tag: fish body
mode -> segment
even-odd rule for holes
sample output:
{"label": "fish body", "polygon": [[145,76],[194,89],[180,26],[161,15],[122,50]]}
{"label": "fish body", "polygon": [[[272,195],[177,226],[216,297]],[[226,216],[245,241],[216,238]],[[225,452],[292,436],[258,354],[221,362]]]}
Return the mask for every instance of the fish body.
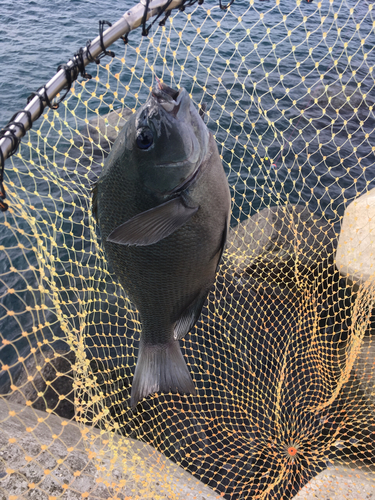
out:
{"label": "fish body", "polygon": [[139,355],[132,385],[131,406],[151,393],[172,391],[195,394],[195,388],[180,349],[178,341],[192,329],[198,318],[208,293],[214,282],[216,273],[224,248],[229,225],[230,205],[229,187],[215,141],[185,90],[176,91],[159,83],[143,106],[129,119],[115,142],[94,190],[93,210],[97,217],[107,258],[128,296],[138,309],[142,325]]}

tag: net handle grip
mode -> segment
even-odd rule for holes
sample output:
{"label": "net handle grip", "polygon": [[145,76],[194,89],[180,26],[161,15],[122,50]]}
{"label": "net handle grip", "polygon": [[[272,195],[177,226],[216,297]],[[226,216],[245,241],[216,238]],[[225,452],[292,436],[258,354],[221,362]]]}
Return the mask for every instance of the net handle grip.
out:
{"label": "net handle grip", "polygon": [[[41,116],[41,99],[44,95],[44,89],[39,91],[23,110],[18,112],[12,121],[24,124],[23,128],[9,124],[9,128],[14,132],[6,132],[4,136],[0,139],[0,147],[4,161],[9,157],[14,145],[14,140],[13,135],[21,139],[30,128],[30,126],[35,120]],[[105,31],[103,33],[103,43],[105,48],[107,48],[120,38],[141,25],[146,3],[145,0],[141,0],[138,4],[129,10],[115,23]],[[68,83],[64,69],[60,69],[55,76],[51,78],[45,86],[45,91],[50,102],[64,89]],[[147,16],[147,20],[152,17],[158,14],[167,1],[165,0],[152,0],[149,5]],[[90,43],[89,50],[93,58],[98,57],[102,51],[100,36],[98,36]],[[168,11],[180,7],[182,0],[173,0],[165,10]],[[88,57],[88,47],[83,48],[83,62],[86,67],[92,59]],[[67,69],[73,68],[74,62],[70,60],[67,64]],[[31,120],[28,120],[28,113],[29,111]],[[44,104],[43,109],[47,106]]]}

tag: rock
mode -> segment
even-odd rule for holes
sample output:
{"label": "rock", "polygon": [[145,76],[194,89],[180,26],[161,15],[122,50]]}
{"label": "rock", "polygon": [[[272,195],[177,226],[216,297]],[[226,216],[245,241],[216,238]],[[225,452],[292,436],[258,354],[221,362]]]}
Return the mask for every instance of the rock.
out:
{"label": "rock", "polygon": [[362,500],[375,498],[375,475],[370,471],[367,472],[359,469],[351,469],[346,467],[334,465],[323,471],[317,476],[310,480],[294,498],[293,500],[315,500],[319,499],[342,500]]}
{"label": "rock", "polygon": [[227,249],[229,256],[229,262],[230,272],[235,275],[241,275],[245,274],[252,277],[257,281],[275,285],[280,287],[293,289],[297,286],[301,287],[300,278],[309,277],[320,264],[329,265],[333,263],[333,254],[336,244],[336,235],[331,225],[325,221],[316,217],[304,205],[290,205],[267,208],[262,210],[234,228],[229,233]]}
{"label": "rock", "polygon": [[[72,500],[87,498],[103,499],[116,498],[123,500],[129,498],[141,500],[151,499],[212,500],[219,497],[210,489],[148,445],[87,426],[79,426],[75,423],[34,409],[0,400],[0,420],[1,424],[0,445],[0,500],[11,498],[43,500],[54,498],[65,498]],[[114,450],[120,451],[117,456]]]}
{"label": "rock", "polygon": [[92,139],[95,143],[107,146],[109,142],[112,143],[116,140],[119,132],[123,127],[128,119],[133,113],[129,110],[125,108],[122,110],[115,110],[103,115],[95,116],[89,120],[89,124],[87,126],[87,131],[88,137]]}
{"label": "rock", "polygon": [[358,285],[367,281],[375,283],[375,188],[356,199],[349,204],[345,211],[339,237],[336,258],[336,264],[337,268],[341,274],[346,276],[352,281]]}
{"label": "rock", "polygon": [[33,408],[44,411],[48,409],[52,410],[57,415],[70,419],[74,417],[74,413],[73,368],[75,357],[74,353],[60,350],[51,350],[45,351],[40,351],[35,354],[30,354],[22,364],[22,369],[13,382],[13,389],[11,395],[7,398],[9,402],[26,405],[30,401]]}
{"label": "rock", "polygon": [[352,111],[362,106],[368,107],[374,103],[367,98],[364,97],[364,93],[357,87],[353,85],[342,85],[341,82],[334,82],[329,85],[324,85],[323,83],[319,83],[313,91],[312,96],[322,108],[326,108],[329,104],[334,110],[339,109],[341,113],[347,111]]}
{"label": "rock", "polygon": [[370,405],[375,413],[375,336],[371,335],[371,336],[364,337],[360,351],[354,363],[354,369],[362,389],[370,399]]}
{"label": "rock", "polygon": [[80,130],[74,137],[74,144],[69,150],[69,161],[64,162],[64,165],[68,167],[68,172],[62,171],[62,179],[64,175],[69,176],[71,170],[76,171],[77,167],[82,175],[88,175],[90,179],[93,183],[100,174],[102,168],[101,166],[110,152],[113,144],[127,120],[132,113],[129,109],[124,108],[123,110],[115,110],[103,115],[97,115],[91,118]]}

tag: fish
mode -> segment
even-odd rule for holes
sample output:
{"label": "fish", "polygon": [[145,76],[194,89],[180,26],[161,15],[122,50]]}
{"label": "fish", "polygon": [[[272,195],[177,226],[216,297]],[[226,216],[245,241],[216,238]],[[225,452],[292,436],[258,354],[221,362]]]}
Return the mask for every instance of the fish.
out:
{"label": "fish", "polygon": [[130,406],[134,409],[138,402],[151,394],[175,392],[196,395],[195,386],[180,348],[179,340],[191,331],[198,319],[207,296],[213,285],[225,247],[230,219],[231,196],[227,179],[215,140],[185,88],[174,90],[159,80],[153,87],[147,100],[127,122],[114,143],[93,191],[92,210],[99,227],[106,257],[126,294],[138,310],[142,327],[137,361],[131,389]]}

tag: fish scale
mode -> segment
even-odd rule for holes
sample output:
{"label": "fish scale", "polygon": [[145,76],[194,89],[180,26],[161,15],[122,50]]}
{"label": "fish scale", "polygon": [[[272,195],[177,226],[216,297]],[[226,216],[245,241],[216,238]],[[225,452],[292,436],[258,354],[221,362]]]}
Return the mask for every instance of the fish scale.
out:
{"label": "fish scale", "polygon": [[139,354],[132,386],[131,403],[133,407],[143,398],[154,392],[196,393],[178,342],[191,330],[198,318],[208,293],[213,284],[227,236],[230,211],[230,195],[227,181],[215,141],[184,89],[177,92],[159,83],[145,104],[130,118],[116,141],[94,190],[93,210],[97,217],[107,258],[126,293],[139,311],[142,328]]}

